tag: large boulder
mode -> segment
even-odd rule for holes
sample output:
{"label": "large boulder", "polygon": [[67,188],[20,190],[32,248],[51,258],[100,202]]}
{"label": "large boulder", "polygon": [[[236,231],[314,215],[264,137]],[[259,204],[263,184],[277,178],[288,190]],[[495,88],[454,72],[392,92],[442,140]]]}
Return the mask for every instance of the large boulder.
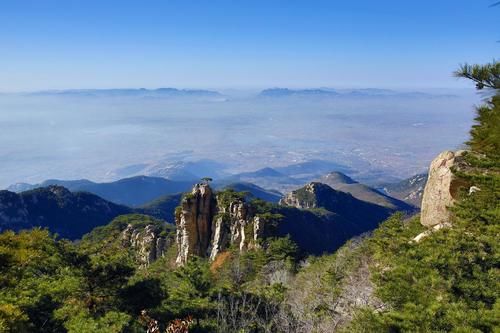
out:
{"label": "large boulder", "polygon": [[422,200],[420,220],[422,225],[428,227],[432,227],[437,225],[450,223],[451,213],[449,209],[455,202],[458,198],[459,189],[467,185],[464,180],[454,175],[452,169],[461,170],[466,167],[464,156],[465,151],[459,151],[455,152],[449,151],[444,151],[435,158],[430,165],[427,182],[425,187]]}

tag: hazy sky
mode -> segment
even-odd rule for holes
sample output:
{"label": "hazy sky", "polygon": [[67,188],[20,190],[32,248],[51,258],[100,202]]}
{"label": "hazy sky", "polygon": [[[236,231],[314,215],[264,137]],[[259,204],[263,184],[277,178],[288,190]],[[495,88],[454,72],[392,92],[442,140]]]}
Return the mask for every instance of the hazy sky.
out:
{"label": "hazy sky", "polygon": [[500,55],[500,6],[489,8],[494,0],[420,0],[292,1],[255,0],[243,1],[189,1],[136,1],[6,0],[0,2],[0,91],[76,88],[143,87],[151,88],[163,86],[207,88],[256,88],[273,86],[306,87],[458,87],[467,84],[451,77],[451,73],[462,61],[485,63]]}

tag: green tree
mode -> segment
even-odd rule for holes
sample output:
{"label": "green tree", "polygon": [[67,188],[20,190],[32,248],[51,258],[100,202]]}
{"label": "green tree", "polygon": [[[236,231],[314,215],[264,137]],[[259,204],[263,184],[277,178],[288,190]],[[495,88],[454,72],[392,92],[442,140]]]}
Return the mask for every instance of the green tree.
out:
{"label": "green tree", "polygon": [[500,89],[500,62],[496,61],[492,61],[494,62],[483,65],[475,64],[476,65],[464,64],[453,74],[457,77],[464,78],[471,80],[476,83],[476,88],[480,90],[486,88],[496,89],[496,90]]}
{"label": "green tree", "polygon": [[174,273],[170,286],[169,292],[170,296],[168,300],[169,305],[175,317],[180,318],[191,315],[197,320],[198,326],[200,320],[206,317],[209,312],[215,307],[211,300],[213,289],[213,279],[207,261],[199,258],[193,257],[183,266],[178,268]]}
{"label": "green tree", "polygon": [[208,184],[214,180],[210,177],[203,177],[201,180],[204,184]]}

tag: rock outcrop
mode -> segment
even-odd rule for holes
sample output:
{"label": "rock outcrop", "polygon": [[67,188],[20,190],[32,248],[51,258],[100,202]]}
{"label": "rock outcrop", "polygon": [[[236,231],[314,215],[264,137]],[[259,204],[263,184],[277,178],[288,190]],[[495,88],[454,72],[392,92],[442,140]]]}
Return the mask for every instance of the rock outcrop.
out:
{"label": "rock outcrop", "polygon": [[458,170],[462,170],[467,167],[464,158],[465,151],[459,151],[455,152],[449,151],[444,151],[435,158],[430,165],[427,182],[424,191],[422,200],[420,220],[421,224],[428,227],[432,227],[437,225],[449,223],[451,216],[449,209],[457,200],[458,194],[460,188],[467,185],[464,181],[453,174],[452,169]]}
{"label": "rock outcrop", "polygon": [[231,245],[235,245],[241,251],[245,251],[259,246],[259,240],[265,236],[264,229],[264,223],[263,219],[255,215],[250,206],[242,200],[237,200],[230,203],[228,207],[218,206],[220,211],[216,217],[212,235],[211,247],[209,251],[211,260],[214,260],[219,253],[227,248]]}
{"label": "rock outcrop", "polygon": [[161,228],[151,224],[141,228],[130,224],[122,231],[121,238],[123,246],[132,248],[135,252],[137,261],[141,267],[146,267],[156,260],[162,257],[167,249],[172,243],[170,239],[161,234]]}
{"label": "rock outcrop", "polygon": [[279,204],[293,207],[301,209],[308,209],[315,208],[319,207],[317,200],[319,193],[323,191],[327,188],[333,191],[329,186],[318,182],[311,182],[303,187],[288,193],[280,200]]}
{"label": "rock outcrop", "polygon": [[178,253],[176,261],[179,265],[186,262],[190,256],[197,256],[202,257],[206,256],[212,232],[212,222],[213,218],[216,213],[216,207],[215,196],[212,190],[208,184],[196,184],[190,193],[183,198],[180,208],[176,212],[176,219],[177,231],[176,240],[178,248]]}
{"label": "rock outcrop", "polygon": [[227,202],[215,194],[208,184],[197,184],[189,194],[184,197],[176,214],[177,235],[176,240],[178,249],[176,261],[179,265],[184,264],[191,256],[208,257],[212,260],[220,253],[232,245],[237,246],[242,252],[257,245],[258,241],[264,234],[264,225],[262,219],[256,216],[250,206],[242,198],[235,198]]}

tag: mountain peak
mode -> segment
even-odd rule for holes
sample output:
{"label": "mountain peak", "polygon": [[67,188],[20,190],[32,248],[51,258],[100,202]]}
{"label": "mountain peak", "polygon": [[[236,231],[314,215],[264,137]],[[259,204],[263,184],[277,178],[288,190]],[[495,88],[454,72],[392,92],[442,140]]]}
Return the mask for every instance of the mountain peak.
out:
{"label": "mountain peak", "polygon": [[345,174],[340,172],[334,171],[335,172],[331,172],[326,175],[322,177],[322,180],[325,180],[325,183],[332,182],[330,183],[349,184],[354,184],[359,183]]}
{"label": "mountain peak", "polygon": [[287,88],[269,88],[271,89],[266,89],[261,92],[258,96],[265,97],[276,97],[299,96],[334,96],[339,94],[333,90],[319,89],[300,89],[294,90]]}
{"label": "mountain peak", "polygon": [[273,177],[279,177],[284,176],[283,174],[279,172],[274,169],[269,167],[265,167],[254,172],[252,174],[256,176]]}
{"label": "mountain peak", "polygon": [[[280,200],[280,204],[290,206],[297,208],[306,209],[323,207],[321,203],[325,197],[330,198],[341,192],[335,190],[329,186],[325,184],[318,182],[312,182],[302,187],[285,195],[285,197]],[[341,194],[348,195],[343,193]]]}
{"label": "mountain peak", "polygon": [[52,193],[58,197],[62,197],[66,196],[71,195],[71,192],[66,188],[62,186],[58,185],[51,185],[47,187],[47,190]]}

